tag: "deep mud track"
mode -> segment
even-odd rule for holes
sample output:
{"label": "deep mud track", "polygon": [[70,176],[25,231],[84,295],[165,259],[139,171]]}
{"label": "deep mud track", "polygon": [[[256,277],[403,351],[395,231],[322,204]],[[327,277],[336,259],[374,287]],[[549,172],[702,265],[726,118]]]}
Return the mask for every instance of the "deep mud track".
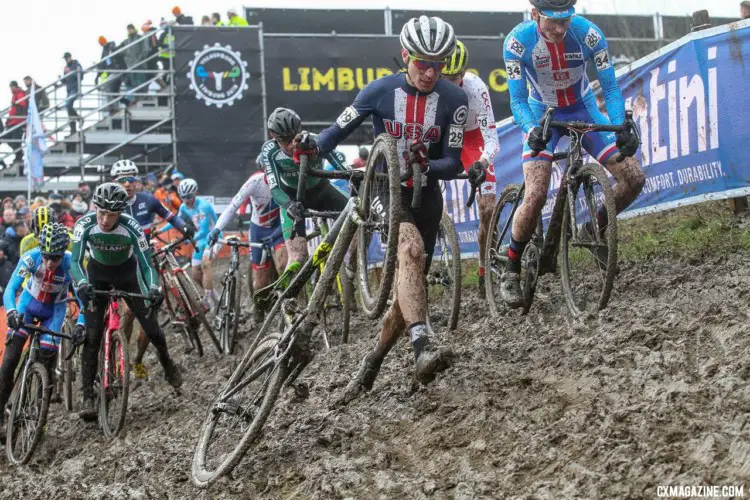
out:
{"label": "deep mud track", "polygon": [[192,486],[189,472],[201,416],[237,358],[219,358],[208,344],[203,360],[176,352],[186,378],[182,393],[174,396],[152,354],[146,359],[152,380],[131,393],[126,435],[107,443],[96,426],[63,414],[59,405],[53,406],[45,441],[30,467],[13,468],[0,456],[0,498],[365,498],[655,498],[657,485],[746,484],[745,495],[750,495],[750,344],[748,333],[749,256],[734,256],[728,260],[698,264],[658,261],[636,266],[625,263],[608,310],[579,324],[569,319],[557,279],[544,277],[529,317],[513,313],[499,321],[490,319],[486,307],[467,290],[458,332],[443,340],[456,351],[455,365],[427,388],[414,388],[411,377],[412,355],[405,339],[388,357],[372,392],[340,410],[331,406],[373,341],[376,326],[362,323],[353,329],[354,345],[336,347],[317,357],[301,377],[310,385],[310,396],[301,402],[285,394],[279,401],[262,438],[232,474],[205,491]]}

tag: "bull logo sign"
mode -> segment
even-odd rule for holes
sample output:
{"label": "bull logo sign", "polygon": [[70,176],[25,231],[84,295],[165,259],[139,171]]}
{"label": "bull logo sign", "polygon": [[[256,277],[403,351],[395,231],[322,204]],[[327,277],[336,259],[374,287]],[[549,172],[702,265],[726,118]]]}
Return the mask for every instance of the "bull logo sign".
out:
{"label": "bull logo sign", "polygon": [[247,62],[243,60],[240,51],[233,51],[230,45],[224,46],[216,42],[213,46],[205,45],[202,51],[195,51],[195,56],[191,62],[188,77],[190,81],[190,89],[194,91],[197,99],[205,102],[206,106],[215,106],[219,108],[225,106],[232,106],[236,100],[242,99],[244,93],[248,88],[249,74],[247,70]]}

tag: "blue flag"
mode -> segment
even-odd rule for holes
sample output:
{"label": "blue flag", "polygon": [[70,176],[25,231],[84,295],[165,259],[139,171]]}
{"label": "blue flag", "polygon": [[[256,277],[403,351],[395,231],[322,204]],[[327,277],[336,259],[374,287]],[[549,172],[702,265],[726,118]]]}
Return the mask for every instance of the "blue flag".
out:
{"label": "blue flag", "polygon": [[36,91],[33,81],[29,94],[29,101],[26,126],[25,149],[25,159],[24,159],[26,174],[30,179],[30,183],[34,189],[38,189],[44,185],[43,156],[47,149],[46,140],[39,112],[36,105],[36,101],[34,96]]}

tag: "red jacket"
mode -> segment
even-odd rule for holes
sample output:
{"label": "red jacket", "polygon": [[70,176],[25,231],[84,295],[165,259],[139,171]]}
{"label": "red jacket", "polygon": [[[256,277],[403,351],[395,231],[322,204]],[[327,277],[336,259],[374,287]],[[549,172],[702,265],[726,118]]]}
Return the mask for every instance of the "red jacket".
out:
{"label": "red jacket", "polygon": [[73,228],[75,225],[75,219],[68,213],[64,211],[60,211],[58,214],[58,222],[63,224],[66,228]]}
{"label": "red jacket", "polygon": [[28,105],[28,101],[26,98],[26,93],[20,87],[12,91],[11,107],[9,113],[9,117],[5,125],[9,128],[19,124],[25,122],[25,117],[19,118],[12,118],[15,116],[23,116],[27,114]]}

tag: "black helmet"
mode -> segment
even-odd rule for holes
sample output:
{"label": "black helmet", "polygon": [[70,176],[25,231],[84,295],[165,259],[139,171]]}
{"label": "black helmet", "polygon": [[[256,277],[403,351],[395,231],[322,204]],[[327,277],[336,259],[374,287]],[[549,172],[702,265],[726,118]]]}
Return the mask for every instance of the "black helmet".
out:
{"label": "black helmet", "polygon": [[116,212],[120,212],[124,210],[127,204],[128,197],[127,193],[123,187],[116,183],[109,182],[99,185],[95,191],[92,200],[94,205],[101,209]]}
{"label": "black helmet", "polygon": [[575,6],[577,0],[529,0],[532,6],[541,11],[565,11]]}
{"label": "black helmet", "polygon": [[48,223],[42,227],[38,237],[39,245],[42,255],[61,255],[65,253],[69,243],[69,235],[66,227],[60,223],[55,222],[53,223]]}
{"label": "black helmet", "polygon": [[58,222],[58,217],[56,212],[47,206],[41,206],[34,209],[31,222],[31,229],[33,233],[38,236],[40,231],[46,224]]}
{"label": "black helmet", "polygon": [[301,130],[301,120],[298,114],[292,110],[278,106],[271,114],[268,119],[267,125],[268,129],[276,134],[281,138],[286,139],[290,139],[296,136]]}

